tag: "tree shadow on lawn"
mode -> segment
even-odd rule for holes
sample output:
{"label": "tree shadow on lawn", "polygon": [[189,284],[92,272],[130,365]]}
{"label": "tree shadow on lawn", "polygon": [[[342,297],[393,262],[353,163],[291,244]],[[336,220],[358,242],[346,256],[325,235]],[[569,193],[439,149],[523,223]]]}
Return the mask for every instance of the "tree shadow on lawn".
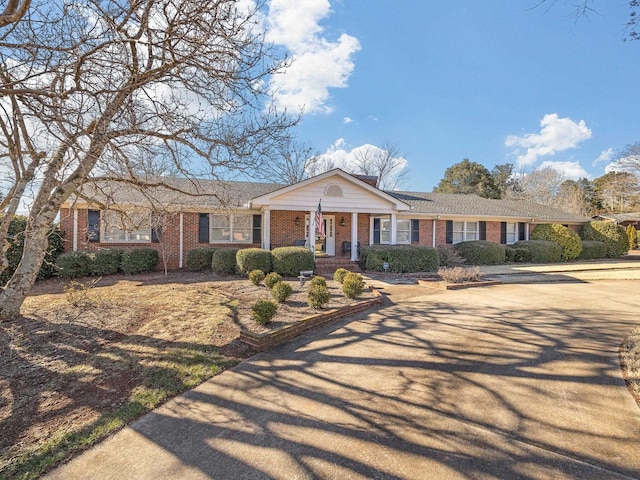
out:
{"label": "tree shadow on lawn", "polygon": [[510,309],[477,305],[446,292],[447,298],[380,308],[375,313],[344,320],[308,336],[259,355],[169,403],[132,425],[133,429],[170,454],[185,468],[194,468],[211,477],[260,478],[298,477],[302,478],[363,476],[373,478],[465,477],[492,476],[503,478],[596,478],[640,475],[640,427],[636,411],[631,411],[617,361],[617,345],[635,323],[633,314],[609,309],[557,308],[542,301],[536,306],[512,303]]}

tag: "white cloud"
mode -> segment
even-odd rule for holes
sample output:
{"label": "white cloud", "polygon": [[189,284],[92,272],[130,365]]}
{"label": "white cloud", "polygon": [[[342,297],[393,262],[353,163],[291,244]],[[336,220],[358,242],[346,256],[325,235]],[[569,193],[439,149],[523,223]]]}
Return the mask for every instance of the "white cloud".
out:
{"label": "white cloud", "polygon": [[[326,152],[321,155],[325,163],[331,165],[336,168],[340,168],[348,172],[358,173],[358,163],[356,158],[369,158],[383,153],[383,149],[371,144],[364,144],[349,150],[343,138],[340,138],[329,147]],[[408,161],[402,157],[397,157],[400,161],[396,170],[402,170],[408,166]]]}
{"label": "white cloud", "polygon": [[551,161],[545,161],[540,165],[539,169],[551,168],[562,174],[565,179],[573,180],[577,180],[581,178],[591,178],[590,174],[577,162],[573,161],[559,161],[555,162]]}
{"label": "white cloud", "polygon": [[303,107],[306,113],[330,113],[332,108],[328,103],[330,97],[329,88],[344,88],[354,68],[353,57],[354,53],[360,50],[360,43],[356,38],[343,33],[336,41],[331,41],[322,36],[323,29],[319,22],[330,14],[330,4],[328,0],[270,0],[267,23],[267,40],[282,45],[290,52],[293,64],[285,71],[273,77],[271,86],[276,104],[280,107],[296,111]]}
{"label": "white cloud", "polygon": [[351,118],[347,116],[345,118],[344,116],[343,122],[344,124],[348,124],[353,122],[354,120]]}
{"label": "white cloud", "polygon": [[[559,118],[557,113],[545,115],[540,123],[541,129],[539,133],[528,133],[522,136],[510,135],[505,140],[505,146],[518,148],[514,153],[517,157],[517,163],[519,167],[535,164],[540,157],[575,148],[582,142],[592,137],[591,130],[582,119],[577,123],[569,118]],[[526,149],[523,154],[522,149]]]}
{"label": "white cloud", "polygon": [[610,162],[613,157],[615,153],[614,148],[610,148],[600,153],[600,155],[594,160],[593,165],[594,166],[599,163],[606,162]]}

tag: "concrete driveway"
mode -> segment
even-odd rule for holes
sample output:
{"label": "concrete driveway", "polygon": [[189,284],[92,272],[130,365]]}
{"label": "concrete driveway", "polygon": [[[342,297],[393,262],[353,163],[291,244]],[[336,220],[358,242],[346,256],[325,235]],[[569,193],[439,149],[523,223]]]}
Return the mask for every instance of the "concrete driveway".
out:
{"label": "concrete driveway", "polygon": [[511,284],[448,292],[400,286],[386,288],[392,303],[376,311],[318,330],[291,343],[256,356],[170,402],[48,476],[52,479],[266,479],[330,478],[334,479],[577,478],[640,478],[640,409],[628,392],[620,372],[618,353],[619,342],[640,323],[639,281],[600,281],[592,283],[577,280],[560,284]]}

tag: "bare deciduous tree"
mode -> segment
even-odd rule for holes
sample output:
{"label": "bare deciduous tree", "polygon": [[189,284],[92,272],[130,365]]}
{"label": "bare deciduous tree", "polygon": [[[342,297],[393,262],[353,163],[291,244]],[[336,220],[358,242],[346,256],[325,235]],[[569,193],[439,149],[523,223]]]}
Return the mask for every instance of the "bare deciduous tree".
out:
{"label": "bare deciduous tree", "polygon": [[290,138],[285,138],[277,148],[274,156],[261,173],[263,177],[272,181],[286,185],[291,185],[299,182],[316,174],[319,161],[319,155],[310,145],[298,142],[294,139]]}
{"label": "bare deciduous tree", "polygon": [[520,199],[532,201],[540,204],[553,206],[557,204],[557,197],[560,190],[560,186],[564,180],[563,174],[552,168],[547,167],[534,170],[530,172],[517,175],[517,182],[515,182],[511,191],[507,192],[506,198]]}
{"label": "bare deciduous tree", "polygon": [[398,145],[387,142],[380,148],[366,148],[354,150],[353,154],[354,162],[354,173],[379,177],[377,187],[384,190],[394,190],[399,188],[406,179],[408,174],[407,165],[407,161],[400,155]]}
{"label": "bare deciduous tree", "polygon": [[7,224],[30,188],[32,192],[22,259],[10,281],[0,291],[0,319],[14,318],[34,282],[46,249],[47,239],[61,204],[85,182],[99,176],[144,184],[144,162],[165,161],[177,174],[222,178],[238,172],[252,172],[269,156],[271,148],[296,120],[268,108],[266,88],[268,77],[286,67],[286,62],[265,41],[257,15],[262,5],[231,0],[140,0],[129,2],[110,0],[90,0],[72,3],[61,0],[35,0],[19,2],[11,0],[4,13],[19,15],[0,34],[0,171],[10,182],[0,206],[0,247],[6,244]]}

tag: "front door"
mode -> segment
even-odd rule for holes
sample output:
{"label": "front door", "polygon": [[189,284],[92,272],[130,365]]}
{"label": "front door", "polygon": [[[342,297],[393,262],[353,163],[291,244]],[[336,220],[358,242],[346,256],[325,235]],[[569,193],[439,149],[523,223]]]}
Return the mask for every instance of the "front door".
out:
{"label": "front door", "polygon": [[[316,254],[325,254],[329,256],[335,256],[335,216],[331,215],[323,215],[323,221],[325,234],[325,238],[323,240],[316,232],[315,247]],[[306,229],[305,240],[309,241],[309,215],[305,216]]]}

